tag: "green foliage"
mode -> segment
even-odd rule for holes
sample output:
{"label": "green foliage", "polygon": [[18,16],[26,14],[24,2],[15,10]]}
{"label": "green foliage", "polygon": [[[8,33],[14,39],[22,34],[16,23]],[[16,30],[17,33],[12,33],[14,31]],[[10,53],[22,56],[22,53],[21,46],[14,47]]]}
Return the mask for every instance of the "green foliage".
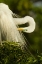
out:
{"label": "green foliage", "polygon": [[[21,64],[19,63],[23,64],[24,63],[25,64],[26,62],[27,55],[26,57],[26,55],[21,49],[16,42],[15,45],[13,41],[13,45],[11,41],[11,46],[9,42],[7,44],[6,42],[4,43],[1,45],[0,46],[0,64]],[[24,59],[25,59],[25,60],[24,61]],[[22,61],[22,62],[21,63],[21,61]]]}
{"label": "green foliage", "polygon": [[42,53],[41,55],[37,55],[36,58],[35,58],[30,55],[29,57],[28,53],[27,55],[25,51],[21,50],[21,49],[20,45],[19,47],[17,43],[14,44],[14,42],[5,42],[1,45],[0,46],[0,64],[42,64]]}

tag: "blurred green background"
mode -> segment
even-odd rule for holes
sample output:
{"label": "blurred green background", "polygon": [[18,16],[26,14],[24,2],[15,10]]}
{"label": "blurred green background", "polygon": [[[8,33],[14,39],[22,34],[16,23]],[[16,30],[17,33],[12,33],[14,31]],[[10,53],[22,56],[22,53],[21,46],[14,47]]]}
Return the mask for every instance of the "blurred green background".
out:
{"label": "blurred green background", "polygon": [[34,18],[36,23],[36,27],[34,32],[29,34],[24,33],[24,34],[28,41],[30,45],[28,47],[33,54],[42,53],[42,1],[36,0],[0,0],[0,4],[1,2],[7,4],[12,11],[17,14],[21,16],[22,17],[26,16],[27,15],[28,15]]}

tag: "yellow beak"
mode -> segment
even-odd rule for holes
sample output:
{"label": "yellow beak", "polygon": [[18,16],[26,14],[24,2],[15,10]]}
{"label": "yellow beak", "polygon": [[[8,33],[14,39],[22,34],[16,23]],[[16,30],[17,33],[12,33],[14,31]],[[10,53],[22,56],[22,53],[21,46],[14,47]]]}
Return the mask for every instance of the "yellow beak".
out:
{"label": "yellow beak", "polygon": [[21,28],[18,28],[19,31],[23,31],[25,29]]}

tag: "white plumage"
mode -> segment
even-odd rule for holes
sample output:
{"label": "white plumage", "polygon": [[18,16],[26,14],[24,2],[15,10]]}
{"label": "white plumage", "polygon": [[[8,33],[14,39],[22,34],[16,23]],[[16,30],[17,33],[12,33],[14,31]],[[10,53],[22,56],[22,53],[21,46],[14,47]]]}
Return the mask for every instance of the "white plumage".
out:
{"label": "white plumage", "polygon": [[[13,42],[11,41],[16,42],[21,42],[19,44],[22,46],[26,45],[25,44],[25,40],[23,35],[18,31],[18,27],[15,25],[25,24],[23,23],[29,22],[30,26],[28,27],[23,28],[23,32],[24,31],[30,33],[34,31],[35,27],[35,23],[33,18],[28,16],[27,16],[23,18],[13,18],[12,16],[13,12],[9,9],[8,5],[4,4],[5,3],[0,3],[0,43],[2,41],[6,41]],[[28,31],[26,31],[26,30],[27,30]]]}

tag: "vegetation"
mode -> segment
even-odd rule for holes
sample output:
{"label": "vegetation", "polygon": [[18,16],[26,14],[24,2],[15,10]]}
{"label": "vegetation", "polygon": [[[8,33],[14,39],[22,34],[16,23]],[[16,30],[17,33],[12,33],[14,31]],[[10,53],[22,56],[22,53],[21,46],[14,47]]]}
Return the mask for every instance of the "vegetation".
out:
{"label": "vegetation", "polygon": [[1,45],[0,46],[0,64],[42,64],[42,54],[38,55],[35,57],[34,57],[30,55],[30,56],[23,50],[21,50],[20,46],[17,45],[19,44],[12,42],[5,42]]}

